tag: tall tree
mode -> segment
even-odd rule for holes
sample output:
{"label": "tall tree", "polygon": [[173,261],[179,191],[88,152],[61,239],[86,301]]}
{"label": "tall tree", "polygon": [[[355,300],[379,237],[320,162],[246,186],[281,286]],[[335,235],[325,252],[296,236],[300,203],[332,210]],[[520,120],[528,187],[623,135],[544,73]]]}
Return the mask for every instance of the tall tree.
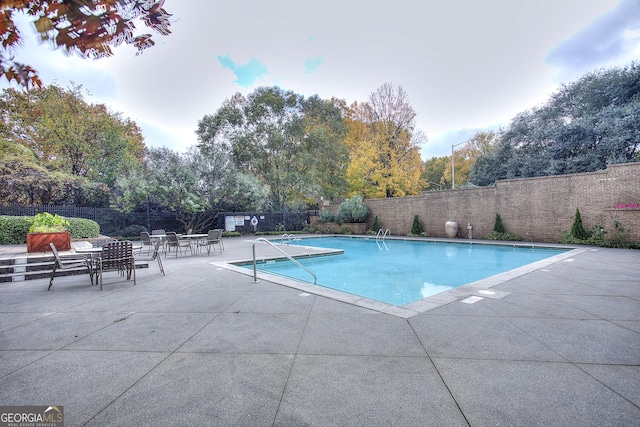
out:
{"label": "tall tree", "polygon": [[109,203],[109,189],[106,185],[92,182],[85,178],[76,176],[60,171],[52,171],[43,166],[33,151],[28,147],[0,138],[0,203],[7,204],[15,203],[22,204],[73,204],[79,206],[89,206],[106,207]]}
{"label": "tall tree", "polygon": [[339,190],[343,167],[346,162],[346,152],[342,144],[343,123],[340,111],[332,102],[313,97],[306,100],[300,95],[274,87],[262,87],[245,97],[238,94],[225,101],[220,109],[213,115],[206,115],[198,124],[199,147],[204,150],[216,147],[225,147],[231,152],[234,165],[242,172],[255,175],[269,186],[273,206],[280,206],[285,202],[301,201],[309,194],[322,195],[326,191],[331,193]]}
{"label": "tall tree", "polygon": [[41,165],[51,170],[57,170],[112,186],[117,176],[141,163],[144,149],[144,141],[141,131],[135,123],[109,111],[103,104],[88,104],[83,98],[80,85],[65,89],[55,85],[45,87],[25,90],[5,89],[0,97],[0,136],[29,148],[36,154]]}
{"label": "tall tree", "polygon": [[14,21],[14,14],[23,12],[33,19],[33,25],[41,41],[50,43],[54,49],[60,48],[67,54],[76,53],[85,58],[98,58],[111,56],[114,48],[124,43],[132,44],[138,49],[138,53],[155,44],[150,34],[135,34],[136,21],[140,20],[148,27],[163,35],[168,35],[171,15],[163,9],[164,0],[150,0],[146,1],[128,0],[7,0],[0,3],[0,78],[4,76],[9,82],[14,81],[25,87],[42,85],[35,69],[28,65],[14,61],[14,52],[20,47],[22,36]]}
{"label": "tall tree", "polygon": [[260,211],[268,199],[266,189],[252,177],[239,173],[228,159],[227,152],[208,150],[202,152],[194,146],[182,154],[164,147],[148,149],[144,169],[135,169],[118,178],[113,205],[124,211],[132,211],[146,204],[153,207],[162,207],[173,211],[185,229],[206,230],[214,221],[219,211],[229,206],[241,210]]}
{"label": "tall tree", "polygon": [[398,197],[419,193],[422,187],[420,176],[422,169],[422,163],[419,152],[420,146],[424,140],[424,134],[415,131],[415,123],[416,113],[402,87],[387,83],[372,93],[368,102],[361,104],[353,103],[346,111],[349,129],[346,141],[350,148],[350,162],[347,175],[350,187],[350,194],[362,194],[367,197]]}
{"label": "tall tree", "polygon": [[518,114],[500,134],[495,149],[478,158],[470,177],[475,184],[486,185],[505,178],[542,176],[595,171],[606,168],[608,164],[640,160],[640,63],[634,62],[628,66],[595,71],[586,74],[576,81],[568,84],[563,84],[545,105]]}
{"label": "tall tree", "polygon": [[421,174],[421,179],[424,181],[424,190],[434,190],[446,188],[446,182],[444,178],[445,171],[448,165],[450,167],[450,156],[443,156],[441,157],[434,157],[424,162],[423,172]]}

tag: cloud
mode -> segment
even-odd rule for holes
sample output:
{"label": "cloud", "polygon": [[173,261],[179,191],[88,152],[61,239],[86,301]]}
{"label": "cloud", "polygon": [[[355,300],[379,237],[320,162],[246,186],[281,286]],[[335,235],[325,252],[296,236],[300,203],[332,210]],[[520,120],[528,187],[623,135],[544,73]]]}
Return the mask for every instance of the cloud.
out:
{"label": "cloud", "polygon": [[305,71],[306,73],[311,74],[315,73],[318,67],[324,63],[324,61],[321,57],[317,57],[315,58],[309,58],[304,61]]}
{"label": "cloud", "polygon": [[248,87],[252,86],[256,79],[268,74],[269,73],[267,67],[259,61],[252,57],[248,63],[241,65],[236,64],[228,54],[223,57],[217,54],[216,56],[218,60],[224,68],[229,68],[238,78],[234,81],[242,87]]}
{"label": "cloud", "polygon": [[551,50],[545,58],[545,62],[560,69],[561,73],[571,76],[581,74],[587,70],[600,67],[615,59],[629,56],[640,44],[640,38],[636,35],[640,25],[640,0],[621,0],[615,9],[600,16],[571,37]]}

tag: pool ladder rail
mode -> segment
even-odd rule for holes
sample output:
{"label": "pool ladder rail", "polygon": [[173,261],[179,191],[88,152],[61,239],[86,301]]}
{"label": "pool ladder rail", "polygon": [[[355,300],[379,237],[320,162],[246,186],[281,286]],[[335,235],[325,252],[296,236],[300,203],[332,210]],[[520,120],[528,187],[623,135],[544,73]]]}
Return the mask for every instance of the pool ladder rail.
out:
{"label": "pool ladder rail", "polygon": [[286,233],[281,236],[281,244],[291,244],[294,242],[295,238],[296,237],[292,234],[286,234]]}
{"label": "pool ladder rail", "polygon": [[387,228],[385,231],[383,228],[380,228],[377,233],[376,237],[376,241],[377,240],[381,239],[383,242],[388,233],[390,236],[390,229]]}
{"label": "pool ladder rail", "polygon": [[255,247],[257,242],[262,242],[266,243],[281,253],[288,259],[296,264],[310,274],[314,278],[313,284],[316,285],[317,283],[317,279],[316,275],[298,261],[278,247],[271,242],[265,238],[259,237],[254,241],[253,246],[253,263],[254,279],[254,283],[258,283],[257,276],[257,272]]}

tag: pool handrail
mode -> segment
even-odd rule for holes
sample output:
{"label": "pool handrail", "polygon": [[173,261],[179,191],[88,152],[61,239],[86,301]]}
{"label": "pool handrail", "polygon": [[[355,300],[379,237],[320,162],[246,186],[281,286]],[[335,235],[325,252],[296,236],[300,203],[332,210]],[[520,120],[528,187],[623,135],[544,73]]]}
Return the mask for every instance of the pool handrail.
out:
{"label": "pool handrail", "polygon": [[317,283],[317,279],[316,275],[303,265],[288,254],[279,248],[271,242],[265,238],[259,236],[253,243],[253,263],[254,279],[254,283],[257,283],[257,269],[256,262],[255,245],[260,241],[264,242],[271,246],[277,250],[290,260],[302,268],[306,271],[313,276],[314,280],[313,284],[316,285]]}
{"label": "pool handrail", "polygon": [[377,233],[376,237],[376,241],[380,240],[380,236],[382,233],[382,237],[381,238],[383,242],[388,233],[390,236],[390,229],[387,228],[385,231],[383,228],[380,228]]}
{"label": "pool handrail", "polygon": [[282,244],[286,243],[285,242],[285,238],[287,240],[286,244],[291,244],[295,238],[296,237],[292,234],[285,234],[287,233],[283,234],[281,238]]}

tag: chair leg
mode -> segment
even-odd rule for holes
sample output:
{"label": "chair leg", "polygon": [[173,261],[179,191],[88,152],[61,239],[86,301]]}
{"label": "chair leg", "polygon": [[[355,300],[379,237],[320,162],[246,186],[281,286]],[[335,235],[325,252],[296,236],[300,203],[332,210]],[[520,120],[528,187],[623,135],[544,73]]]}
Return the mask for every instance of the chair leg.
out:
{"label": "chair leg", "polygon": [[132,260],[131,265],[130,267],[133,273],[134,287],[136,284],[136,274],[135,261]]}
{"label": "chair leg", "polygon": [[165,274],[162,263],[161,258],[160,256],[157,256],[157,258],[160,270],[162,273],[164,277]]}
{"label": "chair leg", "polygon": [[50,282],[48,287],[48,291],[50,290],[53,285],[53,282],[54,278],[58,263],[56,260],[54,263],[53,270],[51,275]]}
{"label": "chair leg", "polygon": [[93,269],[92,267],[88,262],[87,266],[90,277],[91,284],[93,287],[94,282],[93,277]]}

